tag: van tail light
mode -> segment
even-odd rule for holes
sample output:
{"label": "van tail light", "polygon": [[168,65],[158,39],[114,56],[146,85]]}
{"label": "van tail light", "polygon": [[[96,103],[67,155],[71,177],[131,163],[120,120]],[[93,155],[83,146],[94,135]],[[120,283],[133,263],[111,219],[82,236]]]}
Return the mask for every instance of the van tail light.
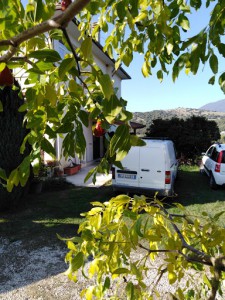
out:
{"label": "van tail light", "polygon": [[221,166],[221,165],[223,154],[222,150],[219,154],[216,165],[215,166],[215,172],[218,172],[219,174]]}
{"label": "van tail light", "polygon": [[112,175],[112,179],[115,179],[115,167],[112,167],[111,169]]}
{"label": "van tail light", "polygon": [[169,171],[165,171],[165,184],[170,184],[171,182],[171,172]]}
{"label": "van tail light", "polygon": [[220,170],[221,164],[219,163],[218,162],[215,166],[215,172],[218,172],[219,174]]}

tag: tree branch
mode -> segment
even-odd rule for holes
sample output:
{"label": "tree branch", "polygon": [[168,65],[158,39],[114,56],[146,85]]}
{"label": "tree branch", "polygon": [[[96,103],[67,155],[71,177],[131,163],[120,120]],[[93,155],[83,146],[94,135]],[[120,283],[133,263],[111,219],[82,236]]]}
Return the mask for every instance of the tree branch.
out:
{"label": "tree branch", "polygon": [[36,64],[34,63],[25,56],[23,57],[13,57],[9,60],[12,61],[22,61],[27,63],[33,66]]}
{"label": "tree branch", "polygon": [[[211,263],[212,257],[206,254],[206,253],[199,250],[193,247],[187,243],[184,237],[181,232],[177,226],[173,221],[173,218],[169,213],[163,206],[159,206],[159,207],[165,214],[169,219],[175,231],[178,235],[182,243],[183,248],[185,248],[189,250],[200,258],[203,259],[205,264],[210,263]],[[202,262],[203,264],[203,261]]]}
{"label": "tree branch", "polygon": [[149,249],[141,244],[139,242],[138,246],[142,249],[146,250],[149,254],[152,253],[169,253],[167,252],[172,253],[179,253],[178,250],[161,249],[155,250],[155,249],[153,250]]}
{"label": "tree branch", "polygon": [[26,30],[14,37],[9,40],[4,40],[0,41],[0,47],[3,46],[8,45],[10,46],[8,50],[5,54],[0,57],[0,62],[6,62],[10,60],[17,51],[19,45],[25,41],[29,40],[31,38],[47,32],[55,28],[65,27],[74,17],[76,15],[91,1],[89,0],[78,0],[76,1],[71,3],[69,7],[63,12],[58,16],[56,16],[33,27]]}

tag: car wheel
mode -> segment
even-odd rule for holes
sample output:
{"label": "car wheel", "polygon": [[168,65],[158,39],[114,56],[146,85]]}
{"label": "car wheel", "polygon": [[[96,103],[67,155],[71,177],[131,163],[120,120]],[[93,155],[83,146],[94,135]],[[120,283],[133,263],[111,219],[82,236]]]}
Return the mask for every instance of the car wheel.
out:
{"label": "car wheel", "polygon": [[211,189],[217,189],[217,185],[214,178],[212,174],[210,176],[210,180],[209,184]]}
{"label": "car wheel", "polygon": [[204,168],[200,168],[200,173],[201,175],[205,175],[206,174]]}

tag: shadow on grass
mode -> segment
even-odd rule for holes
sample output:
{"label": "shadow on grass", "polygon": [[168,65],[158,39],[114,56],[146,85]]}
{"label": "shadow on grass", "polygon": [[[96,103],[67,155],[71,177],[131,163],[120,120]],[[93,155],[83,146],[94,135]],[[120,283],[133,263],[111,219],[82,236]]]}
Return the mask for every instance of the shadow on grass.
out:
{"label": "shadow on grass", "polygon": [[[0,269],[0,279],[1,283],[0,292],[0,298],[2,293],[8,292],[17,289],[44,279],[50,276],[54,276],[66,270],[66,266],[64,262],[64,257],[67,251],[66,244],[57,238],[57,234],[67,238],[75,236],[79,225],[82,220],[80,213],[88,211],[91,207],[90,202],[95,201],[103,202],[109,200],[113,195],[111,186],[98,188],[80,188],[78,187],[61,191],[53,192],[46,192],[39,195],[30,194],[26,198],[25,204],[16,211],[10,212],[0,213],[0,252],[1,256]],[[28,279],[27,277],[32,267],[37,269],[34,276]],[[53,261],[47,257],[56,258]],[[20,279],[16,280],[17,276]]]}
{"label": "shadow on grass", "polygon": [[194,204],[202,204],[211,203],[219,201],[225,201],[225,186],[220,187],[216,190],[212,190],[209,186],[209,177],[204,174],[201,174],[198,170],[192,171],[179,171],[179,176],[175,186],[175,191],[177,194],[177,202],[179,202],[183,205],[186,206]]}

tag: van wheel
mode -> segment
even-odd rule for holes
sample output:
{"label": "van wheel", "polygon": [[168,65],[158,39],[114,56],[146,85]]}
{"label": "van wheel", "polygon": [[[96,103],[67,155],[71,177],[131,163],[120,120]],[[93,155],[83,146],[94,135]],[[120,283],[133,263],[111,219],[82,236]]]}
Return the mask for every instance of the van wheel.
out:
{"label": "van wheel", "polygon": [[215,190],[216,188],[217,190],[217,185],[214,178],[212,174],[210,176],[210,183],[209,181],[210,188]]}

